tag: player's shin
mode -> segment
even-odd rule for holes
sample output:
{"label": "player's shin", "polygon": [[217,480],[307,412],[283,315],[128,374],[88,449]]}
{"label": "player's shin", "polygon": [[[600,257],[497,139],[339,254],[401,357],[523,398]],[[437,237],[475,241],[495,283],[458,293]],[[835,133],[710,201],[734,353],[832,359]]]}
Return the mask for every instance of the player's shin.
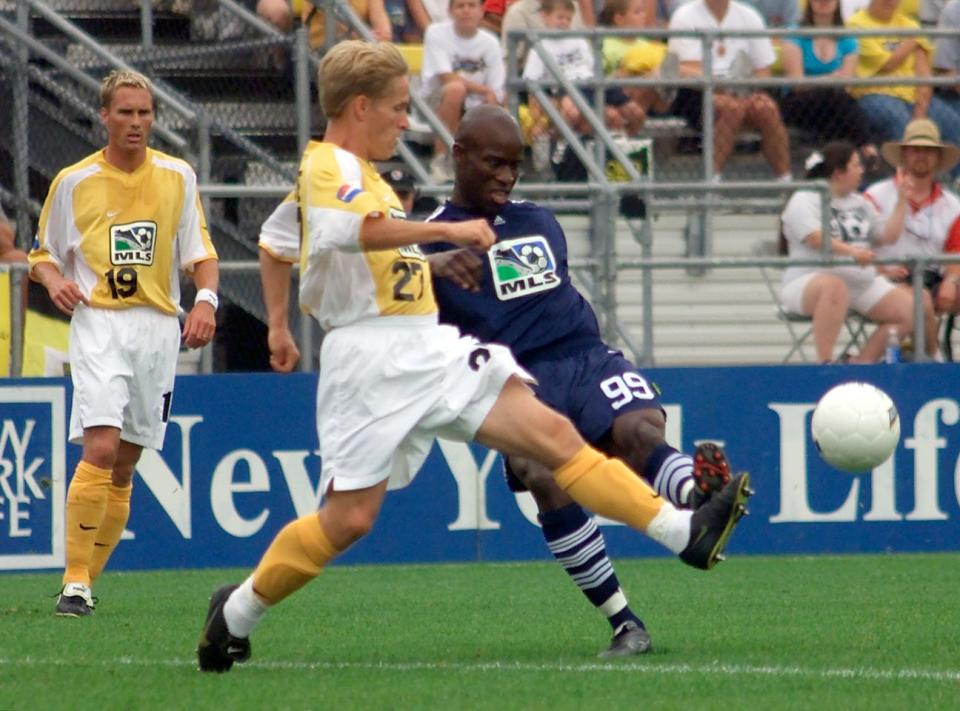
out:
{"label": "player's shin", "polygon": [[132,488],[132,483],[125,487],[119,487],[113,484],[109,486],[105,513],[100,527],[97,533],[89,566],[89,574],[91,583],[99,577],[120,540],[130,515],[130,503]]}
{"label": "player's shin", "polygon": [[78,464],[68,489],[66,505],[66,565],[63,580],[64,584],[72,582],[90,586],[89,569],[96,539],[104,518],[107,505],[108,491],[111,481],[111,470],[96,467],[82,459]]}
{"label": "player's shin", "polygon": [[262,558],[253,575],[253,588],[258,596],[269,606],[277,603],[297,590],[318,575],[327,564],[341,552],[330,541],[323,529],[317,514],[312,513],[288,524],[278,533]]}
{"label": "player's shin", "polygon": [[648,535],[675,553],[679,553],[688,543],[690,532],[690,511],[679,511],[661,497],[644,481],[639,478],[621,461],[608,458],[586,444],[573,458],[554,472],[556,481],[573,499],[592,512],[626,524]]}

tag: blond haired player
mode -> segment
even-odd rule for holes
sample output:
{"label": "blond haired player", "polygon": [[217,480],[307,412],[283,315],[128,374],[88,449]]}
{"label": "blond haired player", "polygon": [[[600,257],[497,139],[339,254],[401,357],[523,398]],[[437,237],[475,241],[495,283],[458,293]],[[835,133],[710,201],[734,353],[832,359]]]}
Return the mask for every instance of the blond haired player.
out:
{"label": "blond haired player", "polygon": [[561,488],[586,508],[644,532],[696,567],[712,568],[743,511],[749,477],[742,473],[708,504],[693,512],[676,510],[620,462],[607,458],[586,444],[568,420],[539,402],[524,382],[530,380],[505,347],[462,337],[455,328],[438,324],[429,265],[416,243],[442,241],[486,251],[496,240],[485,219],[442,223],[405,222],[399,201],[370,161],[390,158],[407,123],[409,99],[407,67],[394,45],[344,41],[328,51],[319,72],[322,106],[329,120],[324,141],[311,144],[302,162],[297,186],[303,245],[262,242],[261,263],[273,368],[288,372],[300,357],[286,321],[291,261],[300,252],[300,305],[325,328],[316,406],[325,499],[319,511],[291,522],[278,533],[251,576],[240,585],[223,586],[212,594],[197,650],[200,670],[221,672],[250,657],[249,635],[267,609],[315,578],[330,561],[371,530],[388,488],[403,486],[417,473],[436,435],[478,442],[505,453],[529,457],[551,468]]}
{"label": "blond haired player", "polygon": [[108,146],[60,172],[50,186],[29,258],[32,277],[46,288],[54,304],[71,317],[69,352],[74,389],[70,429],[70,441],[83,443],[82,457],[68,487],[66,510],[66,566],[56,614],[77,617],[93,613],[92,582],[101,573],[128,520],[133,471],[144,447],[161,449],[170,408],[181,331],[178,319],[180,269],[190,272],[198,289],[196,302],[186,318],[181,338],[188,347],[202,347],[214,338],[219,266],[199,202],[195,173],[186,162],[147,147],[154,116],[154,94],[149,80],[137,72],[115,71],[101,83],[101,118],[108,132]]}

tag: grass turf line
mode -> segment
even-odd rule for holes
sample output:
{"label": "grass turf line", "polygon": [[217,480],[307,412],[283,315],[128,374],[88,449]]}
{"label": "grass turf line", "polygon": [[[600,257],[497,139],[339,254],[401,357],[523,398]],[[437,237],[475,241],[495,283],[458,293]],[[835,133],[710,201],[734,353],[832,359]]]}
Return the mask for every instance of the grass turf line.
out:
{"label": "grass turf line", "polygon": [[617,572],[636,612],[643,617],[653,637],[655,654],[606,664],[594,656],[608,642],[609,628],[553,563],[335,567],[270,613],[253,638],[254,661],[223,676],[196,673],[193,652],[209,594],[217,584],[240,579],[249,571],[204,570],[106,574],[95,590],[101,601],[94,619],[72,620],[52,615],[58,574],[0,575],[0,708],[301,708],[461,708],[466,709],[699,708],[955,708],[960,694],[960,607],[955,602],[960,583],[960,554],[829,557],[738,557],[705,574],[663,559],[616,561]]}

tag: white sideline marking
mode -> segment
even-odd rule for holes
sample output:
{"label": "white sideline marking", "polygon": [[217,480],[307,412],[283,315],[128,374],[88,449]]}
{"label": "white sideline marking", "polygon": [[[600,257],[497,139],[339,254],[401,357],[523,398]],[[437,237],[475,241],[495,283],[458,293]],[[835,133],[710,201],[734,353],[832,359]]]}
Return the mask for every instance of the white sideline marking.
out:
{"label": "white sideline marking", "polygon": [[[795,677],[834,679],[885,680],[916,680],[953,683],[960,682],[960,671],[915,669],[835,668],[821,669],[786,666],[768,666],[725,664],[653,664],[631,663],[537,664],[513,662],[464,663],[460,662],[302,662],[265,660],[241,665],[253,669],[307,671],[355,670],[473,672],[543,672],[594,673],[598,672],[643,673],[656,675],[689,674],[705,675]],[[126,656],[110,660],[47,659],[30,657],[16,659],[0,657],[0,666],[70,666],[87,665],[108,667],[133,666],[196,667],[196,661],[184,659],[153,660]]]}

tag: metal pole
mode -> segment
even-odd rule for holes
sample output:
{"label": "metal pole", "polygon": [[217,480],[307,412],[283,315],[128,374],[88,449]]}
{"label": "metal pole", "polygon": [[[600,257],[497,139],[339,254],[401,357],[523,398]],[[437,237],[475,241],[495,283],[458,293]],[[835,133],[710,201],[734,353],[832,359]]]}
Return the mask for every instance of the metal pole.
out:
{"label": "metal pole", "polygon": [[[29,51],[23,43],[18,43],[16,55],[17,59],[15,73],[12,84],[13,108],[11,132],[13,161],[14,185],[17,212],[16,229],[16,241],[18,247],[25,248],[31,243],[31,221],[29,217],[29,199],[30,195],[29,180],[29,100],[28,71]],[[25,2],[17,2],[17,27],[27,35],[30,31],[30,22],[29,9]]]}
{"label": "metal pole", "polygon": [[[212,153],[210,123],[206,114],[201,114],[197,117],[198,141],[199,177],[201,184],[208,184],[211,174]],[[213,372],[213,345],[211,343],[201,349],[200,360],[200,372],[205,374]],[[201,203],[205,215],[210,215],[210,197],[201,194]]]}
{"label": "metal pole", "polygon": [[21,377],[22,371],[24,322],[25,305],[23,301],[23,280],[27,278],[26,273],[27,266],[23,264],[12,264],[10,284],[11,324],[10,359],[10,377]]}

